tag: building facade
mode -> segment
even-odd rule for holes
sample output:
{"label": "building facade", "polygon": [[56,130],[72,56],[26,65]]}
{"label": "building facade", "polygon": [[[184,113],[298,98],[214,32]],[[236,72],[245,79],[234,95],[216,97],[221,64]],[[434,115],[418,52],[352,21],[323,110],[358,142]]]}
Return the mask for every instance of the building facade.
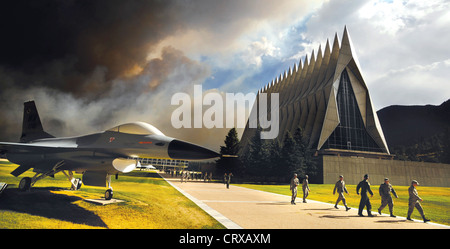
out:
{"label": "building facade", "polygon": [[[367,86],[361,72],[361,68],[347,28],[344,28],[341,42],[336,34],[331,45],[327,39],[325,49],[319,48],[316,55],[314,51],[297,65],[261,89],[258,94],[267,93],[269,101],[271,93],[279,93],[279,131],[277,139],[281,142],[286,132],[293,134],[298,127],[302,128],[304,133],[309,139],[309,146],[314,149],[316,158],[320,168],[317,183],[334,183],[340,174],[352,175],[349,184],[356,184],[365,173],[377,171],[377,180],[385,177],[402,179],[401,184],[407,184],[410,177],[422,177],[417,174],[419,168],[425,172],[432,172],[433,178],[448,177],[450,169],[449,165],[409,162],[397,161],[391,156]],[[249,148],[249,144],[258,129],[248,127],[253,120],[249,120],[241,138],[241,153],[245,154]],[[257,109],[258,105],[258,95],[251,114],[249,119],[258,117]],[[267,115],[269,121],[272,117],[270,108]],[[439,185],[447,185],[438,180],[433,182]],[[399,170],[383,170],[390,168]]]}
{"label": "building facade", "polygon": [[[336,33],[332,46],[327,39],[324,51],[320,46],[316,56],[314,50],[308,61],[308,56],[291,70],[261,89],[257,94],[264,93],[279,93],[279,132],[278,139],[282,139],[287,130],[293,134],[299,126],[310,139],[310,145],[318,151],[331,150],[343,150],[380,153],[388,155],[389,151],[386,141],[371,100],[367,86],[362,76],[359,63],[347,29],[345,27],[341,44]],[[244,147],[248,146],[248,142],[257,130],[248,127],[248,123],[241,139]],[[252,111],[256,111],[257,102]]]}

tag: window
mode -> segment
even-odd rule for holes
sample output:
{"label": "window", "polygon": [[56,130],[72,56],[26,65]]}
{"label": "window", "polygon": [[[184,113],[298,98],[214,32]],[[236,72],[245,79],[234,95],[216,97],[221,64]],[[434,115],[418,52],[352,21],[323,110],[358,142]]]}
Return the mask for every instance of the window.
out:
{"label": "window", "polygon": [[129,134],[146,135],[164,135],[162,132],[153,126],[147,123],[141,122],[138,122],[134,123],[130,123],[117,126],[112,128],[106,131],[110,131]]}
{"label": "window", "polygon": [[361,115],[350,81],[347,71],[345,69],[341,75],[340,83],[337,95],[337,101],[340,123],[324,145],[324,148],[331,148],[349,150],[383,152],[366,130]]}

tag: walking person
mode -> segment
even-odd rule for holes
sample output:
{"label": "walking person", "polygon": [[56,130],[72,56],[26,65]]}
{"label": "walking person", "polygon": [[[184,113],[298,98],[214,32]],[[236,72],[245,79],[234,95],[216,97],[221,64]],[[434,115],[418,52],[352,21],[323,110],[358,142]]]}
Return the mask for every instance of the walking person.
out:
{"label": "walking person", "polygon": [[302,182],[303,198],[303,203],[307,203],[306,200],[307,196],[308,196],[310,191],[308,179],[309,178],[308,175],[305,175],[305,177]]}
{"label": "walking person", "polygon": [[347,212],[350,208],[346,204],[346,200],[344,194],[344,192],[348,194],[350,194],[349,193],[346,188],[344,180],[344,178],[341,174],[339,177],[339,179],[336,183],[333,192],[333,196],[337,190],[338,196],[338,198],[334,207],[337,209],[339,209],[337,206],[340,201],[342,200]]}
{"label": "walking person", "polygon": [[230,172],[227,177],[226,179],[226,183],[227,189],[229,189],[229,185],[231,181],[231,176],[232,176],[234,175]]}
{"label": "walking person", "polygon": [[411,216],[412,213],[414,209],[414,207],[418,210],[423,219],[424,223],[425,222],[431,221],[425,217],[423,209],[420,203],[420,202],[424,200],[418,196],[418,193],[415,187],[419,185],[419,183],[415,180],[413,180],[408,190],[409,194],[409,206],[407,216],[407,220],[408,220],[412,221]]}
{"label": "walking person", "polygon": [[398,197],[388,178],[384,178],[384,183],[380,185],[379,191],[381,198],[381,205],[378,209],[378,212],[381,216],[381,211],[388,205],[389,207],[390,217],[396,217],[393,213],[393,200],[391,194],[392,193],[397,199]]}
{"label": "walking person", "polygon": [[290,189],[292,191],[291,204],[296,206],[295,201],[297,194],[297,186],[299,185],[299,181],[297,177],[297,175],[295,172],[294,175],[292,179],[291,178]]}
{"label": "walking person", "polygon": [[363,216],[365,216],[362,214],[364,207],[366,207],[368,215],[368,217],[373,217],[372,213],[371,212],[371,205],[370,200],[367,194],[368,191],[371,195],[371,197],[373,197],[373,193],[370,188],[370,184],[368,180],[369,178],[368,174],[364,174],[364,178],[357,186],[357,193],[359,196],[359,191],[361,188],[361,198],[359,206],[358,215],[362,217]]}

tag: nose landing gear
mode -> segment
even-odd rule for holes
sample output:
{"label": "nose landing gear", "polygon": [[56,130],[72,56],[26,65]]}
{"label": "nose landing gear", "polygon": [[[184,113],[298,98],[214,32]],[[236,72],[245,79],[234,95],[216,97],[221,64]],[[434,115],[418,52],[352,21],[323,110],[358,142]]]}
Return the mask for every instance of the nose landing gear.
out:
{"label": "nose landing gear", "polygon": [[113,197],[113,190],[111,184],[111,175],[108,174],[107,179],[108,188],[105,193],[105,200],[111,200]]}
{"label": "nose landing gear", "polygon": [[106,189],[105,196],[105,200],[111,200],[113,196],[113,191],[112,189],[108,189],[107,191]]}

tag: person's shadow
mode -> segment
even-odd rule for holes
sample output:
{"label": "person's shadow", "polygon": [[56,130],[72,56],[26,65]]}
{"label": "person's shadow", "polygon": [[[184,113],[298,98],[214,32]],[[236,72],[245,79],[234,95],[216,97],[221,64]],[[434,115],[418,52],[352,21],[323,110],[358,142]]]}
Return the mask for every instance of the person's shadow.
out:
{"label": "person's shadow", "polygon": [[375,222],[384,223],[400,223],[408,221],[405,219],[406,220],[398,219],[394,219],[390,220],[379,220]]}

